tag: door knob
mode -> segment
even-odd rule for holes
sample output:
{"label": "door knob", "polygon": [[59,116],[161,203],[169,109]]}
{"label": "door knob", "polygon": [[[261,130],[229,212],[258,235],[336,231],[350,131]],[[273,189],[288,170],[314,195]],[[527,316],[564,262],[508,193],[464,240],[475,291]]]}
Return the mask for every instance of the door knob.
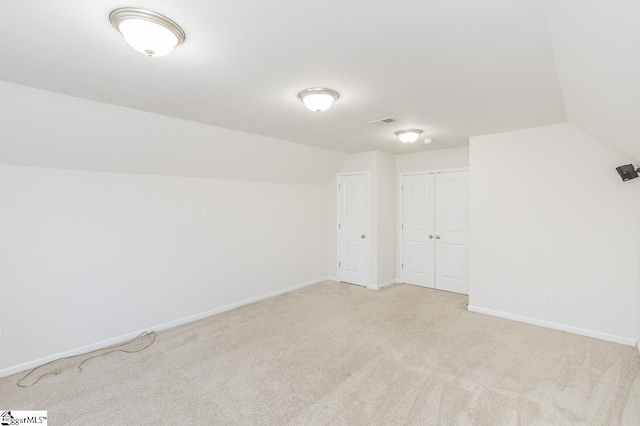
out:
{"label": "door knob", "polygon": [[440,239],[440,236],[438,235],[435,236],[436,239]]}
{"label": "door knob", "polygon": [[366,238],[364,233],[363,235],[362,233],[361,237],[362,239]]}
{"label": "door knob", "polygon": [[429,236],[429,239],[433,239],[433,235],[431,233]]}

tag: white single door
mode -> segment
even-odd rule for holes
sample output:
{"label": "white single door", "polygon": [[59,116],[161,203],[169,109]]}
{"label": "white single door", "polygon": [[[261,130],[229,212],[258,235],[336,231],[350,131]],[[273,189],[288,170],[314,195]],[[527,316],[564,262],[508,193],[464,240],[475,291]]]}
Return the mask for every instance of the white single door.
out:
{"label": "white single door", "polygon": [[434,288],[434,249],[435,245],[434,212],[434,174],[420,174],[402,176],[401,186],[402,200],[402,221],[401,225],[402,241],[402,262],[401,266],[402,282],[427,287]]}
{"label": "white single door", "polygon": [[468,171],[458,172],[441,173],[436,175],[436,195],[435,208],[436,238],[435,243],[436,263],[435,288],[459,293],[468,294]]}
{"label": "white single door", "polygon": [[367,260],[368,246],[367,231],[368,219],[367,200],[368,174],[363,174],[338,175],[338,280],[363,286],[367,285]]}

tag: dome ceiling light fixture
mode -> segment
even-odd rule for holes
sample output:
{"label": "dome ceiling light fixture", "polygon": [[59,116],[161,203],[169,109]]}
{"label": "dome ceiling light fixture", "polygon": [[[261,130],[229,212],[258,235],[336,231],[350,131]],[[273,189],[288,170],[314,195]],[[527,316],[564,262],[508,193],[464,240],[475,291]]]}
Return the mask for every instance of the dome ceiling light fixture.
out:
{"label": "dome ceiling light fixture", "polygon": [[120,8],[112,11],[109,16],[110,21],[115,28],[122,34],[126,42],[134,49],[150,57],[156,57],[165,56],[172,52],[174,47],[184,42],[185,38],[185,33],[179,25],[167,17],[151,11],[137,8]]}
{"label": "dome ceiling light fixture", "polygon": [[413,143],[419,138],[423,131],[420,129],[405,129],[394,132],[401,142],[406,143]]}
{"label": "dome ceiling light fixture", "polygon": [[309,110],[316,112],[321,112],[327,110],[332,106],[333,102],[339,98],[339,93],[331,89],[321,88],[312,88],[301,91],[298,95],[300,99]]}

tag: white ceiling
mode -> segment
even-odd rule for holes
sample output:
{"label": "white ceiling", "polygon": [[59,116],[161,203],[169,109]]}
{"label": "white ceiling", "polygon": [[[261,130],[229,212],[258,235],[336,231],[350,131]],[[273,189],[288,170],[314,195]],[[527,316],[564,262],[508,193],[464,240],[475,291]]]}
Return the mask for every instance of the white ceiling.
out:
{"label": "white ceiling", "polygon": [[[329,0],[314,2],[291,0],[214,2],[206,1],[139,0],[130,4],[109,0],[97,2],[74,0],[7,0],[3,2],[3,23],[0,27],[0,80],[298,143],[349,152],[379,150],[397,154],[466,145],[470,136],[544,125],[566,121],[543,0],[398,0],[391,2]],[[122,6],[144,7],[162,13],[179,23],[187,34],[186,42],[165,58],[148,58],[130,49],[108,20],[109,11]],[[331,109],[319,115],[306,110],[297,97],[298,91],[319,85],[337,90],[342,95]],[[400,128],[421,128],[436,141],[431,145],[401,145],[392,133]],[[399,120],[395,123],[371,125],[366,122],[389,116]]]}
{"label": "white ceiling", "polygon": [[640,83],[640,3],[636,0],[611,0],[603,1],[589,0],[547,0],[547,9],[554,51],[567,115],[570,122],[627,157],[632,161],[640,161],[640,121],[639,117]]}

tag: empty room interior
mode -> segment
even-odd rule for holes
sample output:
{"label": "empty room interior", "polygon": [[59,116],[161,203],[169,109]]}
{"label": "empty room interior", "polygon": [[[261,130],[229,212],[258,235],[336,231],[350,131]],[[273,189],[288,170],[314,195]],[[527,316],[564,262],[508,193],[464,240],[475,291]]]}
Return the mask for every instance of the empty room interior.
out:
{"label": "empty room interior", "polygon": [[0,420],[9,426],[31,418],[50,425],[187,424],[502,425],[640,425],[640,80],[640,3],[629,0],[398,0],[390,3],[328,0],[317,4],[290,0],[221,2],[32,0],[6,0],[0,34]]}

